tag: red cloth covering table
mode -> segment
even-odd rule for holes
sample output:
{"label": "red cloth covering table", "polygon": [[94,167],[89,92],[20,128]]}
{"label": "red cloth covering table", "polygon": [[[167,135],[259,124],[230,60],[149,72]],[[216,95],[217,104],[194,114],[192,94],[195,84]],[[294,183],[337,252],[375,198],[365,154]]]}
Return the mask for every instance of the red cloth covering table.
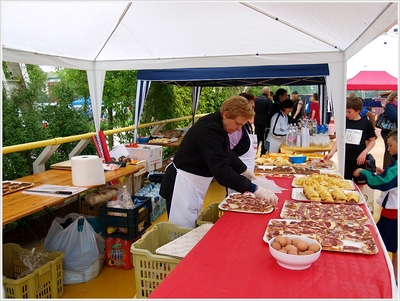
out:
{"label": "red cloth covering table", "polygon": [[[384,249],[381,244],[381,239],[376,236],[376,228],[370,225],[376,243],[379,249],[378,254],[370,255],[322,251],[320,258],[308,269],[299,271],[286,269],[280,266],[270,254],[268,245],[263,240],[263,236],[270,218],[279,218],[284,200],[290,199],[292,179],[273,178],[278,186],[289,188],[279,194],[279,209],[267,215],[230,212],[225,213],[199,242],[153,292],[148,298],[336,298],[392,298],[392,281],[388,266],[388,259]],[[361,205],[366,213],[366,205]]]}

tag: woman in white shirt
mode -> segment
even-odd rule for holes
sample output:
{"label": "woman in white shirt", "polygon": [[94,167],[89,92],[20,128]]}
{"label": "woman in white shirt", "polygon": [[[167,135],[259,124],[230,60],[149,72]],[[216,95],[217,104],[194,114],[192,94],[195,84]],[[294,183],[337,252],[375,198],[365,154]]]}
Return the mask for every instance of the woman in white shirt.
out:
{"label": "woman in white shirt", "polygon": [[290,99],[285,99],[281,104],[281,110],[273,115],[271,119],[270,128],[266,141],[268,152],[273,153],[279,153],[280,145],[285,142],[287,133],[288,123],[288,115],[291,111],[294,105]]}

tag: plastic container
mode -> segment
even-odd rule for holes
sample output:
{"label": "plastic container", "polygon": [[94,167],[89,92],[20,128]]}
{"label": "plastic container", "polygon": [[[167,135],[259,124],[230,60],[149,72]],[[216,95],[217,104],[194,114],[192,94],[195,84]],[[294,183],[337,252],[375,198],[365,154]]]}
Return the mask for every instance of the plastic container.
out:
{"label": "plastic container", "polygon": [[[141,236],[151,225],[151,215],[152,209],[151,198],[147,197],[137,196],[132,196],[132,198],[137,198],[145,201],[138,206],[132,209],[125,209],[108,207],[104,204],[100,206],[100,217],[102,228],[103,236],[109,237],[120,238],[131,240],[135,240]],[[116,232],[109,234],[107,232],[107,227],[111,227],[109,226],[120,228],[127,228],[127,233]]]}
{"label": "plastic container", "polygon": [[4,298],[21,299],[32,298],[30,299],[53,298],[60,298],[63,294],[63,273],[62,260],[64,256],[63,252],[54,251],[49,254],[49,261],[45,264],[31,273],[20,279],[14,279],[22,272],[28,269],[20,259],[20,254],[24,252],[30,252],[31,250],[22,248],[19,244],[9,243],[3,245],[3,275],[7,277],[3,279],[3,285],[5,290],[5,294]]}
{"label": "plastic container", "polygon": [[147,143],[149,141],[150,137],[138,137],[137,140],[138,143]]}
{"label": "plastic container", "polygon": [[295,164],[304,163],[306,161],[307,157],[305,156],[289,156],[289,158],[290,162]]}
{"label": "plastic container", "polygon": [[199,226],[203,224],[207,224],[211,223],[214,224],[225,212],[225,211],[218,208],[219,203],[212,203],[201,213],[196,222],[197,225]]}
{"label": "plastic container", "polygon": [[172,257],[155,254],[156,249],[193,230],[192,228],[186,228],[180,227],[174,223],[164,222],[159,222],[151,230],[144,234],[142,238],[132,244],[131,248],[131,252],[133,256],[133,263],[135,271],[136,293],[136,298],[147,298],[169,274],[181,260]]}

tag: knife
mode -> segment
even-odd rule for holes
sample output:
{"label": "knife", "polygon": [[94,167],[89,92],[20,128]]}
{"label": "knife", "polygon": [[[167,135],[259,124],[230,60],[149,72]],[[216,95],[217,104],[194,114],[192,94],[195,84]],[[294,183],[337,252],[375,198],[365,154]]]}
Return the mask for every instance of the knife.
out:
{"label": "knife", "polygon": [[53,194],[59,194],[70,195],[74,192],[70,191],[62,190],[51,191],[37,190],[32,190],[30,189],[25,191],[32,192],[42,193]]}

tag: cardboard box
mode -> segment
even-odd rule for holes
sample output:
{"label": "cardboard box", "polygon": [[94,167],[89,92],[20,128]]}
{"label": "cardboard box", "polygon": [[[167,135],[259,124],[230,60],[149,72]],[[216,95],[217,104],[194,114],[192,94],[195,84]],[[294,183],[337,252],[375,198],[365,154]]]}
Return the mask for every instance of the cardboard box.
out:
{"label": "cardboard box", "polygon": [[137,148],[126,147],[129,153],[129,158],[134,159],[142,160],[146,160],[146,170],[147,172],[152,171],[158,169],[162,167],[162,146],[149,145],[145,145],[139,144]]}

